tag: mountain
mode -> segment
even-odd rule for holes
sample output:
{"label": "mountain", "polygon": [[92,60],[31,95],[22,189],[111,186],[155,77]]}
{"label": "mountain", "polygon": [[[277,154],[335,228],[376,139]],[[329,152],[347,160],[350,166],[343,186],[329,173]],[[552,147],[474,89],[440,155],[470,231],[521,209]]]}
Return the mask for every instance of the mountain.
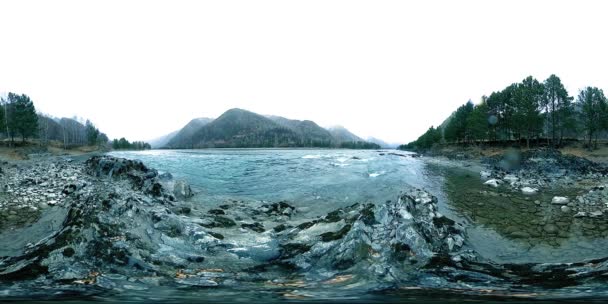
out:
{"label": "mountain", "polygon": [[336,141],[340,143],[341,142],[363,142],[364,140],[351,132],[345,128],[341,126],[335,126],[333,127],[327,128],[329,132],[334,139]]}
{"label": "mountain", "polygon": [[376,148],[377,145],[365,142],[345,129],[339,134],[351,134],[348,136],[334,137],[330,131],[322,128],[312,121],[308,120],[294,120],[276,116],[264,116],[242,109],[230,109],[216,119],[211,121],[208,119],[199,125],[195,119],[177,133],[166,145],[166,147],[179,149],[190,148],[251,148],[274,147],[313,147]]}
{"label": "mountain", "polygon": [[373,137],[369,137],[365,140],[368,142],[374,143],[378,145],[383,148],[395,148],[399,145],[395,144],[390,144],[380,139]]}
{"label": "mountain", "polygon": [[180,131],[178,130],[177,130],[170,133],[157,138],[153,139],[147,141],[151,146],[153,149],[157,149],[162,148]]}
{"label": "mountain", "polygon": [[173,136],[166,138],[166,142],[158,147],[177,148],[195,148],[195,145],[193,135],[203,127],[214,120],[210,118],[202,117],[193,119],[189,122],[181,129],[179,131],[175,131]]}
{"label": "mountain", "polygon": [[300,135],[303,139],[305,138],[314,142],[332,142],[335,140],[332,136],[329,131],[319,126],[315,122],[308,120],[293,120],[278,116],[267,116],[268,118],[282,126],[288,128],[293,131]]}

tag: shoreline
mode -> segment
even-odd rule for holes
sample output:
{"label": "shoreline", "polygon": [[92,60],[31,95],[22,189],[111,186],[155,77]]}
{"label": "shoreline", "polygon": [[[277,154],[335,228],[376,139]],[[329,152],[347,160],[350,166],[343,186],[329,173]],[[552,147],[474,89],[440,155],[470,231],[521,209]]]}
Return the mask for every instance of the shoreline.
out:
{"label": "shoreline", "polygon": [[[31,219],[7,235],[5,229],[0,235],[3,242],[12,239],[15,246],[3,249],[0,260],[0,284],[17,284],[28,293],[42,280],[49,286],[85,292],[92,286],[110,290],[129,285],[146,291],[153,286],[177,287],[182,286],[211,288],[245,286],[257,288],[254,282],[261,280],[284,285],[292,284],[287,272],[306,279],[295,287],[314,290],[321,284],[329,284],[339,290],[349,284],[364,284],[363,293],[381,286],[397,286],[417,284],[426,288],[439,288],[422,282],[436,275],[422,269],[451,267],[451,274],[471,279],[494,268],[501,269],[489,283],[478,284],[478,288],[501,288],[537,276],[559,275],[561,264],[538,264],[533,272],[524,273],[506,264],[500,264],[479,254],[469,243],[466,228],[437,212],[437,198],[424,190],[408,189],[396,201],[383,204],[357,204],[335,210],[319,217],[306,218],[287,202],[258,202],[227,201],[213,209],[188,202],[192,192],[187,182],[173,179],[172,174],[161,174],[141,162],[99,155],[91,157],[76,158],[52,157],[3,165],[2,180],[14,191],[11,195],[40,198],[17,203],[19,208],[28,204],[37,208],[38,215],[10,214],[21,219]],[[501,180],[498,186],[507,192],[534,181],[529,176],[514,174],[519,180],[517,184],[503,182],[514,179],[495,167],[487,177]],[[474,172],[493,163],[460,160],[449,162],[453,166]],[[600,277],[608,267],[608,262],[601,262],[591,275]],[[441,288],[468,289],[463,284],[446,282]],[[374,273],[373,269],[394,269],[392,275]],[[567,266],[583,273],[588,270],[576,263]],[[496,187],[484,185],[480,181],[488,196]],[[19,296],[20,292],[5,285],[10,295]],[[583,281],[562,282],[558,280],[555,284],[584,284]],[[582,162],[579,169],[583,172],[590,164]],[[425,161],[442,162],[436,158],[423,157]],[[363,252],[356,250],[360,245],[371,250]],[[52,205],[39,200],[56,199]],[[605,193],[606,189],[598,189],[591,194]],[[559,160],[559,155],[546,155]],[[534,204],[523,199],[521,204]],[[439,255],[446,260],[434,260]],[[577,221],[587,220],[578,216]]]}

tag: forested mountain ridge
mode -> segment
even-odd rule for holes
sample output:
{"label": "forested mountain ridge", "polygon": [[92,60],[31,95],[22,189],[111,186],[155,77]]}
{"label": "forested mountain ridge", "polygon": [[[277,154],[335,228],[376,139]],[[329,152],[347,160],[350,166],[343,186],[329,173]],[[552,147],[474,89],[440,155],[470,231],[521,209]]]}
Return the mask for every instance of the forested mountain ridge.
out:
{"label": "forested mountain ridge", "polygon": [[173,132],[175,134],[169,138],[166,138],[164,144],[153,145],[154,148],[169,147],[176,147],[193,148],[195,143],[193,141],[193,136],[200,128],[209,123],[213,121],[213,119],[204,117],[199,117],[201,118],[196,118],[187,123],[184,127],[177,131]]}
{"label": "forested mountain ridge", "polygon": [[330,131],[318,126],[315,122],[308,120],[294,120],[276,116],[265,116],[241,109],[230,109],[216,119],[195,128],[188,125],[167,142],[166,148],[184,149],[193,148],[252,148],[275,147],[333,147],[356,148],[377,148],[378,146],[370,143],[353,141],[346,142],[333,136]]}
{"label": "forested mountain ridge", "polygon": [[341,126],[334,126],[329,128],[328,129],[328,130],[335,141],[340,142],[363,142],[364,140],[358,136],[354,134],[345,128]]}

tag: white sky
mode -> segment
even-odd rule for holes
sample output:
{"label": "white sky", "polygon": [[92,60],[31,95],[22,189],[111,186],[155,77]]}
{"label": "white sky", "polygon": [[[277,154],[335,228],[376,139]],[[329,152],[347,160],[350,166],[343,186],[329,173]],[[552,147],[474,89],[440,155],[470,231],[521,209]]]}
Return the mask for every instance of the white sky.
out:
{"label": "white sky", "polygon": [[608,2],[601,1],[285,1],[10,1],[0,1],[0,92],[28,93],[39,111],[56,116],[89,118],[111,138],[124,136],[131,140],[150,139],[178,129],[194,117],[216,117],[229,108],[240,107],[262,114],[273,114],[295,119],[311,119],[323,126],[340,124],[361,136],[374,136],[392,142],[406,142],[414,139],[430,126],[439,124],[459,105],[532,75],[542,80],[554,73],[560,76],[572,95],[587,84],[608,89]]}

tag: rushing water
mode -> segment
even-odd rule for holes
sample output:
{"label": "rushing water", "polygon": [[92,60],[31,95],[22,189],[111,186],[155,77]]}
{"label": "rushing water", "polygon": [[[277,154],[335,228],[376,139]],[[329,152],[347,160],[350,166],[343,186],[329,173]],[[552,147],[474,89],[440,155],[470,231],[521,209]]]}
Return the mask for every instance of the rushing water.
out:
{"label": "rushing water", "polygon": [[219,149],[217,150],[161,150],[126,152],[111,152],[115,156],[141,160],[146,164],[163,172],[170,172],[177,178],[186,179],[198,194],[193,200],[211,204],[231,199],[277,201],[285,200],[314,214],[322,214],[334,209],[358,202],[383,202],[396,199],[399,193],[407,185],[422,188],[433,189],[437,187],[437,179],[427,174],[424,162],[412,157],[404,157],[407,152],[401,152],[393,154],[389,151],[355,150],[266,149]]}
{"label": "rushing water", "polygon": [[[569,235],[557,237],[542,234],[542,228],[548,220],[566,221],[560,213],[538,212],[551,207],[535,206],[529,199],[516,194],[490,196],[479,194],[486,192],[474,168],[456,169],[448,162],[438,162],[412,157],[406,153],[393,151],[292,149],[223,149],[219,150],[195,150],[181,151],[167,150],[112,152],[113,156],[137,159],[162,172],[169,172],[177,179],[186,179],[197,193],[191,203],[218,206],[227,199],[249,201],[287,201],[298,208],[299,214],[309,217],[325,214],[329,211],[358,202],[369,202],[380,204],[388,200],[395,200],[401,191],[410,186],[423,188],[439,198],[440,211],[468,227],[470,245],[486,257],[499,262],[557,262],[578,261],[582,258],[600,258],[607,247],[605,236],[584,238],[583,230],[569,227]],[[442,303],[455,297],[458,303],[463,294],[451,294],[449,290],[434,290],[432,297],[424,290],[413,289],[386,294],[371,294],[354,298],[347,295],[334,294],[328,298],[366,302],[414,301],[419,302]],[[198,291],[194,294],[159,289],[157,297],[161,299],[181,299],[189,301],[202,296],[214,300],[248,300],[252,298],[264,299],[267,295],[264,290],[234,291]],[[579,289],[549,291],[550,297],[587,296],[592,289],[596,297],[603,289],[583,287]],[[495,299],[477,295],[473,298],[464,296],[468,300],[484,302]],[[546,200],[551,198],[545,194],[531,199]],[[543,296],[537,289],[532,297]]]}

